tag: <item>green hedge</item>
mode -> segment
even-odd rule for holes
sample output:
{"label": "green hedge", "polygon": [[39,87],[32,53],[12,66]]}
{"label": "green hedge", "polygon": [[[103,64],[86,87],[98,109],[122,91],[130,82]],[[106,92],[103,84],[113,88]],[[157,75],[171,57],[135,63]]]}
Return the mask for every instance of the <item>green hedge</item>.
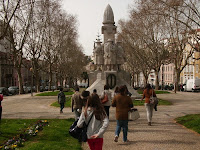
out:
{"label": "green hedge", "polygon": [[[45,92],[38,94],[35,95],[37,96],[57,96],[59,92],[60,91],[56,91],[52,92]],[[71,91],[70,91],[68,92],[64,92],[65,95],[71,95],[75,93]]]}

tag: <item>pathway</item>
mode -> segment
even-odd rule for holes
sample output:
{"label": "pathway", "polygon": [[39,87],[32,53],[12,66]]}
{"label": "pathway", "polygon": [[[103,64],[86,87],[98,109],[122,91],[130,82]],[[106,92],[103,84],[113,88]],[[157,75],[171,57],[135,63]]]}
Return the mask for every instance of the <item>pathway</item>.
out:
{"label": "pathway", "polygon": [[[171,101],[175,104],[171,106],[159,106],[158,111],[154,113],[152,126],[147,126],[146,113],[144,106],[139,106],[137,107],[140,113],[141,118],[136,121],[129,122],[129,127],[128,138],[130,142],[126,144],[122,142],[122,133],[121,131],[118,144],[113,141],[114,137],[114,133],[116,124],[115,117],[115,108],[111,108],[111,112],[110,121],[109,127],[107,131],[104,135],[104,143],[103,150],[128,150],[132,149],[139,150],[200,150],[200,135],[193,132],[179,125],[174,122],[174,118],[188,114],[200,113],[200,93],[179,92],[176,94],[162,94],[158,95],[159,98]],[[51,107],[50,104],[57,100],[57,97],[39,97],[35,96],[31,97],[29,93],[25,95],[21,95],[11,96],[5,97],[2,103],[3,109],[3,113],[2,118],[17,118],[21,119],[30,118],[46,119],[51,118],[63,119],[73,117],[73,114],[69,108],[65,108],[63,114],[60,114],[58,108]],[[83,145],[84,150],[88,149],[87,143]]]}

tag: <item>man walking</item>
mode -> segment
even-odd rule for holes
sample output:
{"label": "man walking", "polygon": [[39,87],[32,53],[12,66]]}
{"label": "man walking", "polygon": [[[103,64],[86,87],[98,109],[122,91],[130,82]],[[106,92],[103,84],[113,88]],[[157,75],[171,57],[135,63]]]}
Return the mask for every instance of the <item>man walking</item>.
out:
{"label": "man walking", "polygon": [[81,94],[79,93],[79,89],[80,88],[76,87],[75,92],[72,96],[71,102],[72,112],[74,112],[75,116],[75,120],[76,120],[80,117],[82,110],[83,102],[81,98]]}
{"label": "man walking", "polygon": [[63,113],[63,109],[66,101],[66,97],[63,91],[63,88],[60,88],[60,91],[58,95],[58,102],[60,105],[60,113]]}

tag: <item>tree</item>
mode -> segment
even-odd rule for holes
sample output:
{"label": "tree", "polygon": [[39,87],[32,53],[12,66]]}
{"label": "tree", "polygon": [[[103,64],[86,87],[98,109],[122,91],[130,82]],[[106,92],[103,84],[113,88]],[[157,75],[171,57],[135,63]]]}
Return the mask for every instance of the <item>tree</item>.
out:
{"label": "tree", "polygon": [[199,26],[199,22],[196,20],[199,20],[199,5],[198,5],[196,0],[185,0],[171,1],[173,0],[168,1],[164,0],[158,1],[151,0],[149,1],[153,4],[151,5],[160,6],[156,8],[149,7],[149,8],[146,13],[149,13],[153,15],[157,15],[162,16],[165,18],[165,22],[167,27],[166,30],[168,34],[166,35],[166,39],[168,39],[167,46],[170,53],[171,59],[175,66],[175,93],[178,88],[178,84],[180,80],[180,74],[185,67],[188,63],[189,58],[191,57],[194,52],[195,48],[192,48],[186,52],[186,45],[189,44],[193,47],[195,43],[189,43],[188,38],[188,33],[192,30],[194,26]]}
{"label": "tree", "polygon": [[[130,39],[130,44],[135,45],[137,42],[137,48],[133,48],[136,46],[132,46],[132,53],[134,50],[134,55],[136,56],[137,54],[136,61],[137,61],[145,65],[140,65],[141,67],[148,66],[144,68],[143,73],[146,81],[146,83],[148,78],[149,72],[152,68],[155,72],[156,76],[156,89],[158,89],[159,85],[159,78],[158,80],[160,68],[163,63],[168,57],[168,51],[165,46],[163,40],[166,34],[164,28],[164,22],[163,24],[164,17],[160,16],[152,15],[148,13],[146,13],[146,10],[150,7],[152,7],[150,2],[148,1],[142,1],[140,4],[137,9],[132,9],[130,12],[130,20],[124,25],[120,24],[123,31],[127,31],[122,33],[123,37],[125,33],[129,35],[123,39]],[[129,58],[130,56],[130,52],[128,56]]]}
{"label": "tree", "polygon": [[[27,39],[28,32],[30,25],[31,20],[32,18],[33,6],[34,0],[24,0],[22,1],[21,1],[18,7],[19,7],[16,11],[13,17],[12,21],[9,22],[9,24],[10,28],[7,29],[10,35],[12,35],[13,38],[7,39],[10,41],[12,49],[11,54],[12,52],[12,57],[14,64],[15,70],[17,71],[19,87],[19,93],[23,93],[23,89],[22,76],[21,70],[24,57],[23,58],[25,44]],[[9,11],[4,13],[9,13],[6,15],[10,16]]]}
{"label": "tree", "polygon": [[3,6],[1,7],[0,8],[0,20],[2,21],[1,23],[1,27],[0,40],[1,40],[5,37],[8,32],[9,27],[10,29],[10,24],[13,19],[16,12],[19,8],[21,1],[22,0],[9,1],[11,0],[2,0],[4,1],[0,1],[0,6]]}

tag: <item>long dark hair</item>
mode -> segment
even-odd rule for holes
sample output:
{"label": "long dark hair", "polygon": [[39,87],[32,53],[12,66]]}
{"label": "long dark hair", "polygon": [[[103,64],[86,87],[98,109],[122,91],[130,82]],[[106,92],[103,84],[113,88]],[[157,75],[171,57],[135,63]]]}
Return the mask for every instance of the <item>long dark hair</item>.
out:
{"label": "long dark hair", "polygon": [[117,93],[119,93],[119,87],[118,86],[116,87],[114,92]]}
{"label": "long dark hair", "polygon": [[127,95],[125,94],[126,88],[125,86],[124,86],[120,86],[119,89],[120,94],[123,95]]}
{"label": "long dark hair", "polygon": [[95,116],[96,119],[99,120],[103,120],[105,118],[106,114],[106,113],[102,104],[101,104],[99,96],[96,94],[94,94],[90,96],[89,97],[87,101],[87,104],[86,105],[84,115],[85,113],[85,118],[87,115],[87,111],[88,107],[92,107],[93,108],[93,112]]}

